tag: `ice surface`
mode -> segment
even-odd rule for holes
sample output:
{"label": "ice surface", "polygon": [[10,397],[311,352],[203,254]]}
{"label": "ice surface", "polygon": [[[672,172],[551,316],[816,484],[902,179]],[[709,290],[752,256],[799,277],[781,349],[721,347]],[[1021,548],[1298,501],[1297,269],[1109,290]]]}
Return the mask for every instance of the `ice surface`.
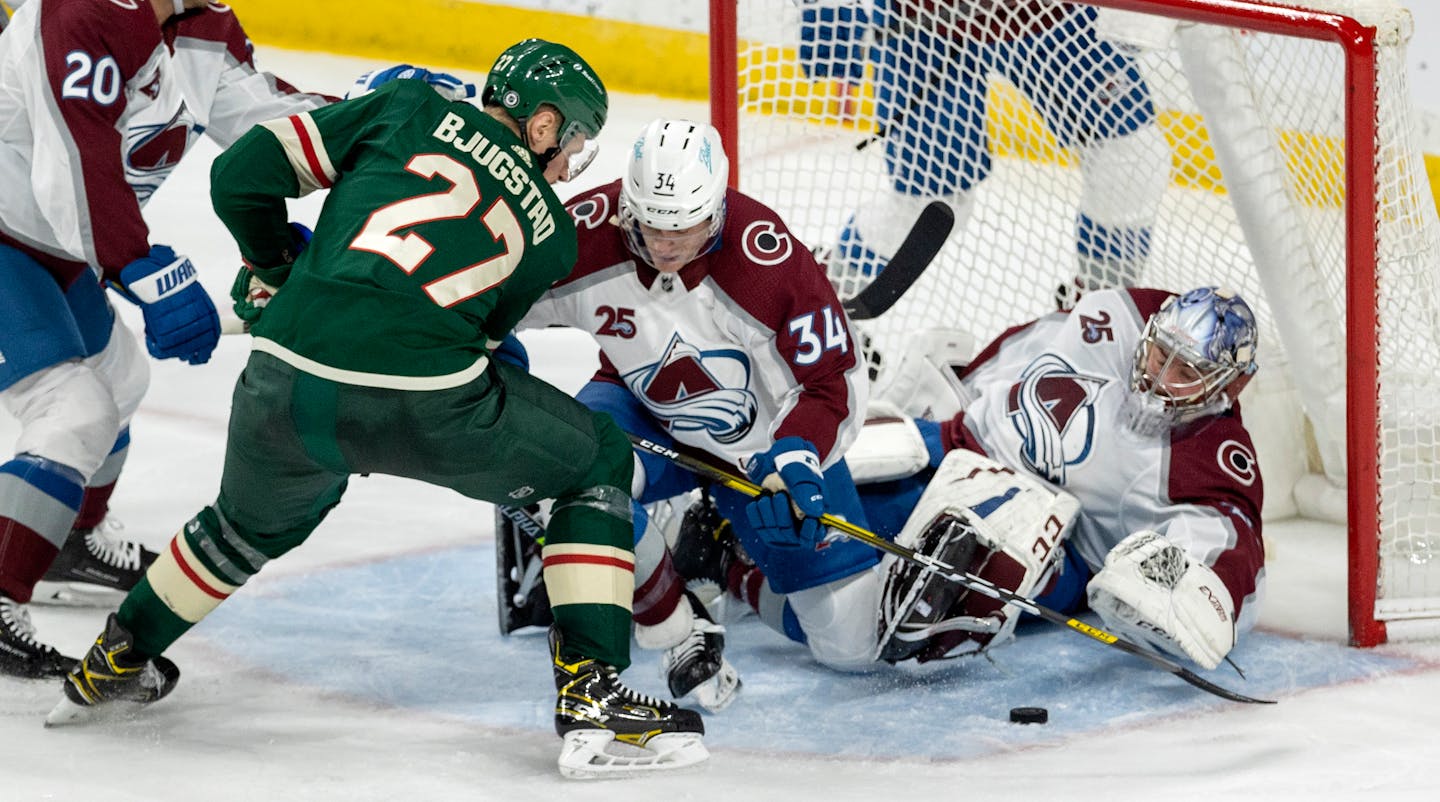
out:
{"label": "ice surface", "polygon": [[[1052,627],[1037,624],[993,659],[845,676],[816,667],[804,652],[749,619],[732,626],[730,655],[746,685],[733,707],[706,718],[712,761],[687,774],[578,786],[558,778],[544,638],[532,633],[500,638],[495,623],[492,508],[418,483],[377,476],[353,480],[344,502],[307,543],[271,566],[169,652],[185,673],[174,695],[133,717],[49,731],[40,724],[59,694],[59,683],[0,679],[0,800],[549,800],[577,794],[588,800],[939,800],[1436,799],[1440,760],[1440,646],[1391,646],[1365,652],[1344,647],[1345,545],[1339,528],[1303,521],[1267,526],[1270,587],[1258,632],[1234,653],[1248,679],[1226,669],[1206,675],[1241,692],[1280,699],[1278,706],[1246,706],[1214,699],[1139,661]],[[228,337],[205,367],[154,362],[151,393],[134,421],[130,461],[112,507],[129,533],[157,548],[217,490],[231,385],[247,354],[245,337]],[[192,256],[217,302],[222,302],[239,256],[209,209],[205,179],[212,147],[189,157],[146,209],[155,240]],[[614,178],[629,140],[654,115],[707,117],[704,105],[617,94],[599,160],[572,191]],[[340,93],[373,62],[262,49],[261,64],[304,88]],[[573,391],[594,368],[593,347],[584,336],[552,331],[525,335],[538,373]],[[73,655],[82,652],[103,623],[103,610],[35,608],[42,636]],[[661,692],[656,655],[637,651],[627,680],[646,691]],[[1006,712],[1019,704],[1049,707],[1048,726],[1011,725]],[[0,445],[14,438],[14,422],[0,416]],[[294,217],[313,221],[317,206],[302,200]]]}

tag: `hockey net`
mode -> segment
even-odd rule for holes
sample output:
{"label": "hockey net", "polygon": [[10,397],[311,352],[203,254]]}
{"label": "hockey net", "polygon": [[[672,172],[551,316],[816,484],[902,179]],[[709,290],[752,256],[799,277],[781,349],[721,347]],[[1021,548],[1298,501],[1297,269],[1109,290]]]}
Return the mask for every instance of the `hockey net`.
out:
{"label": "hockey net", "polygon": [[[869,280],[862,260],[846,259],[843,233],[865,219],[903,234],[916,209],[906,196],[946,198],[958,209],[956,230],[932,267],[889,313],[862,325],[881,383],[886,360],[927,328],[961,326],[983,344],[1005,329],[1054,309],[1057,289],[1113,261],[1107,280],[1180,290],[1211,283],[1232,287],[1249,299],[1261,321],[1261,373],[1243,398],[1267,482],[1267,518],[1302,513],[1349,521],[1351,640],[1359,645],[1440,634],[1440,499],[1435,492],[1440,449],[1440,264],[1435,207],[1413,130],[1403,52],[1413,29],[1408,12],[1393,0],[1316,0],[1288,7],[1230,0],[1101,0],[1089,5],[1044,0],[796,0],[712,0],[712,119],[725,137],[740,188],[778,209],[798,236],[827,256],[838,291],[849,297]],[[1109,137],[1087,135],[1099,108],[1074,99],[1085,92],[1073,76],[1045,61],[1045,49],[1067,48],[1065,63],[1094,63],[1117,55],[1133,64],[1144,102],[1116,102],[1107,110]],[[965,113],[965,105],[982,118],[991,161],[986,173],[979,149],[922,122]],[[1083,15],[1059,40],[1033,41],[1075,13]],[[926,161],[941,168],[907,173],[893,163]],[[1095,90],[1116,99],[1135,88],[1122,82]],[[983,87],[965,102],[962,85]],[[887,57],[888,81],[876,75]]]}

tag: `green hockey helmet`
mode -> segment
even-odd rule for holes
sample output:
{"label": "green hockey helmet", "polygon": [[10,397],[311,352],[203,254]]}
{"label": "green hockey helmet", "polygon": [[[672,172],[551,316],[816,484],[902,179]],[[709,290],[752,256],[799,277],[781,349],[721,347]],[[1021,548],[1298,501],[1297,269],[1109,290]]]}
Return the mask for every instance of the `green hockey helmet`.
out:
{"label": "green hockey helmet", "polygon": [[[563,118],[559,139],[561,148],[578,133],[593,141],[597,137],[607,118],[608,94],[598,75],[579,55],[566,46],[532,37],[509,47],[497,58],[488,75],[481,99],[483,104],[500,106],[522,125],[543,105],[553,106]],[[556,154],[542,154],[542,161],[547,161]],[[579,171],[572,168],[571,176]]]}

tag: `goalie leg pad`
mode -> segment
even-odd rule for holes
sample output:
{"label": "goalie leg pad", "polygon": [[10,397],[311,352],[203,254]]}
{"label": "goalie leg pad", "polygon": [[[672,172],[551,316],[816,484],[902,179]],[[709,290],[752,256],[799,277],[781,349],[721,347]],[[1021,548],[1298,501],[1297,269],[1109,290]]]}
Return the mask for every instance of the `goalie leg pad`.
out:
{"label": "goalie leg pad", "polygon": [[[1060,545],[1079,509],[1079,502],[1070,494],[1055,490],[1029,474],[1017,472],[976,453],[957,449],[945,457],[896,542],[1026,597],[1050,578],[1064,555]],[[892,660],[915,656],[923,661],[983,651],[1010,638],[1018,619],[1018,609],[924,572],[912,563],[895,560],[889,565],[881,608],[880,657]]]}
{"label": "goalie leg pad", "polygon": [[1179,545],[1153,531],[1139,531],[1126,538],[1107,555],[1105,565],[1086,587],[1090,607],[1100,616],[1106,627],[1115,633],[1173,655],[1188,658],[1206,669],[1215,669],[1237,642],[1233,599],[1225,584],[1208,565],[1190,559]]}

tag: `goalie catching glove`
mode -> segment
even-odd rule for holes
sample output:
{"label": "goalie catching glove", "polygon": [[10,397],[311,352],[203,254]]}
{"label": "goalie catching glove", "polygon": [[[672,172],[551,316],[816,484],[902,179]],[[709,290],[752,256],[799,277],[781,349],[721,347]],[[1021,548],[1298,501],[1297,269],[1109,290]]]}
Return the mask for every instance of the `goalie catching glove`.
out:
{"label": "goalie catching glove", "polygon": [[1141,530],[1129,536],[1108,553],[1103,569],[1086,586],[1089,604],[1112,632],[1164,652],[1189,659],[1207,669],[1214,669],[1236,644],[1234,605],[1228,588],[1209,566],[1190,559],[1181,547],[1157,532]]}
{"label": "goalie catching glove", "polygon": [[[948,452],[895,542],[1026,597],[1046,583],[1061,562],[1061,544],[1079,510],[1079,502],[1068,493],[1054,490],[1038,478],[1013,470],[978,453],[962,450]],[[982,652],[1011,638],[1018,620],[1019,610],[907,561],[888,555],[879,622],[878,658],[890,662],[913,658],[922,662]]]}

